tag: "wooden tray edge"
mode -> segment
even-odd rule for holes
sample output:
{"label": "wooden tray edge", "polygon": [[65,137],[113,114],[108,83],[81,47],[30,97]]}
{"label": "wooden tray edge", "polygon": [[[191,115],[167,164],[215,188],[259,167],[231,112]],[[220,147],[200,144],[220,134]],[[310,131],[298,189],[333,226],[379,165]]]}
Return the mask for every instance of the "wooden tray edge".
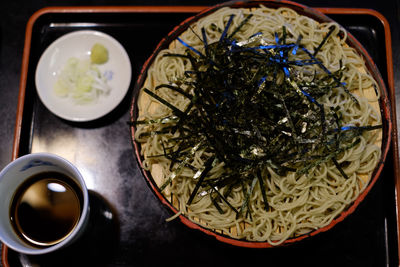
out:
{"label": "wooden tray edge", "polygon": [[[17,159],[20,145],[20,141],[27,79],[33,26],[39,17],[49,13],[143,13],[171,13],[200,12],[210,6],[84,6],[80,7],[68,6],[62,6],[60,7],[48,7],[40,9],[33,14],[28,21],[25,33],[25,40],[23,52],[19,90],[16,120],[15,124],[13,145],[12,152],[12,160]],[[400,218],[399,209],[400,201],[399,197],[400,191],[400,182],[397,178],[399,175],[399,161],[396,112],[394,82],[391,33],[389,23],[383,15],[375,10],[362,8],[340,8],[318,7],[313,8],[325,14],[371,15],[379,19],[384,28],[387,68],[388,92],[390,97],[393,122],[392,141],[394,171],[395,181],[395,191],[397,223],[397,233],[400,231]],[[8,258],[8,248],[3,243],[2,248],[2,263],[4,267],[9,267]],[[400,236],[397,234],[397,244],[400,244]],[[398,247],[399,262],[400,260],[400,247]]]}

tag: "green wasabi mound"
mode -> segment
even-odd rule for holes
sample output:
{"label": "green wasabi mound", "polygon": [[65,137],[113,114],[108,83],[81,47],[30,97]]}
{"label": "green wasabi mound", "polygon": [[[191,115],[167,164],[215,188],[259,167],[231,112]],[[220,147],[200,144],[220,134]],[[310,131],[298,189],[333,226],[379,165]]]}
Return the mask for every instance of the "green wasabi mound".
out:
{"label": "green wasabi mound", "polygon": [[107,48],[102,45],[98,43],[97,43],[95,44],[94,44],[91,50],[91,56],[90,56],[92,64],[103,64],[107,62],[109,58],[108,52]]}

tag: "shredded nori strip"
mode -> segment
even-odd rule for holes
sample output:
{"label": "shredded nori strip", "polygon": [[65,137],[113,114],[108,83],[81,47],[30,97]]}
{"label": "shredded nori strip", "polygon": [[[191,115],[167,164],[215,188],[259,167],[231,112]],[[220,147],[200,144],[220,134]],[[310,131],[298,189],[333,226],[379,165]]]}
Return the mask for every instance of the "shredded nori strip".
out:
{"label": "shredded nori strip", "polygon": [[[359,103],[341,80],[344,69],[340,60],[340,70],[333,72],[327,69],[317,57],[320,50],[333,35],[335,27],[331,27],[320,44],[311,53],[301,44],[302,36],[290,36],[296,39],[295,43],[288,43],[289,33],[284,26],[281,33],[275,32],[275,43],[266,45],[260,43],[263,33],[259,32],[242,42],[236,42],[235,35],[251,20],[251,13],[234,29],[230,29],[234,16],[232,14],[224,29],[212,26],[222,34],[217,42],[209,43],[205,29],[201,28],[201,36],[197,35],[204,47],[204,52],[197,50],[181,39],[176,39],[187,48],[185,54],[165,54],[169,57],[181,57],[189,60],[192,68],[185,71],[184,77],[179,77],[179,83],[163,84],[157,85],[154,91],[144,88],[144,92],[172,110],[172,116],[145,121],[130,122],[134,125],[160,125],[162,129],[150,131],[141,136],[151,136],[179,132],[179,138],[172,138],[162,145],[165,153],[153,157],[165,157],[171,160],[171,174],[160,188],[161,192],[186,167],[191,168],[195,174],[196,184],[186,204],[189,206],[206,192],[217,210],[222,214],[224,204],[236,213],[237,217],[251,215],[251,206],[249,202],[258,181],[265,209],[269,211],[266,182],[270,178],[261,175],[269,167],[282,176],[292,173],[299,176],[309,173],[311,169],[331,160],[342,176],[347,179],[349,178],[336,158],[343,152],[357,145],[361,141],[358,137],[366,132],[382,128],[382,125],[352,126],[345,126],[338,108],[327,108],[318,100],[332,90],[343,89],[355,103]],[[183,112],[156,93],[161,88],[165,88],[179,93],[191,101]],[[239,211],[228,202],[232,190],[241,186],[244,200]],[[204,166],[199,169],[191,165],[195,154],[200,148],[211,157],[203,156]],[[315,70],[305,81],[298,74],[302,67],[314,65],[323,72]],[[208,174],[217,163],[224,163],[224,173],[220,177],[212,178]],[[223,194],[219,191],[225,189]]]}
{"label": "shredded nori strip", "polygon": [[204,169],[203,171],[202,171],[197,183],[189,199],[187,204],[190,205],[192,202],[202,184],[207,174],[212,168],[212,164],[214,160],[214,158],[210,158],[210,160],[209,158],[205,164]]}
{"label": "shredded nori strip", "polygon": [[267,212],[269,208],[268,201],[266,195],[263,179],[261,174],[261,170],[259,168],[257,171],[257,177],[259,184],[260,188],[264,203],[264,208]]}
{"label": "shredded nori strip", "polygon": [[325,43],[329,38],[335,29],[335,26],[331,26],[329,31],[319,45],[314,51],[313,56],[315,57]]}
{"label": "shredded nori strip", "polygon": [[237,215],[237,217],[243,214],[245,209],[250,210],[248,206],[249,204],[250,196],[251,196],[255,186],[258,180],[257,177],[254,177],[252,181],[248,190],[244,192],[244,200],[239,212]]}

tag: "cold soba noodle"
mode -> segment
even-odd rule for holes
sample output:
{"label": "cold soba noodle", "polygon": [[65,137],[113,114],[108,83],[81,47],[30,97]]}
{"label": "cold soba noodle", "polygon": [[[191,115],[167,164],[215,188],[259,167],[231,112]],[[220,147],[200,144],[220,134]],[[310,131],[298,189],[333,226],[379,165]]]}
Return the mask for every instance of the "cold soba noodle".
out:
{"label": "cold soba noodle", "polygon": [[[346,44],[346,31],[334,23],[319,23],[288,8],[272,9],[261,7],[252,9],[239,9],[223,8],[197,21],[166,49],[159,53],[147,74],[147,79],[139,96],[135,138],[141,145],[144,167],[149,170],[164,194],[182,214],[199,224],[232,237],[252,241],[266,241],[276,246],[289,238],[305,234],[327,225],[351,204],[366,187],[381,155],[381,116],[379,112],[377,84],[367,72],[362,58]],[[224,119],[232,123],[229,129],[217,125],[214,131],[234,131],[224,140],[248,140],[252,138],[259,140],[252,144],[247,143],[234,159],[228,153],[221,156],[217,150],[206,146],[211,136],[198,134],[198,142],[189,147],[179,147],[185,137],[192,134],[188,126],[199,127],[187,121],[203,109],[196,93],[199,77],[193,74],[193,59],[200,60],[212,52],[212,45],[222,41],[224,33],[229,42],[226,51],[251,50],[255,58],[260,55],[268,54],[272,58],[265,70],[267,74],[261,75],[255,80],[256,88],[246,107]],[[277,99],[269,104],[274,111],[281,109],[283,113],[267,119],[271,124],[264,127],[275,134],[278,127],[286,127],[273,137],[267,136],[261,126],[251,124],[253,103],[258,103],[257,98],[269,94]],[[265,147],[272,149],[283,142],[294,143],[293,147],[281,146],[284,155],[297,154],[292,159],[282,160],[282,155],[275,151],[273,159],[266,157]],[[279,101],[281,95],[290,95],[302,105],[313,109],[314,115],[305,109],[293,110],[291,99]],[[221,106],[239,98],[238,94],[247,88],[232,92],[229,97],[216,100],[215,106]],[[254,65],[245,70],[249,78],[259,75],[259,68]],[[222,177],[236,176],[241,176],[234,182],[221,182]],[[225,146],[233,151],[242,144],[226,142]],[[186,130],[173,128],[186,118]],[[213,68],[213,63],[206,63],[212,73],[218,72],[218,67]],[[238,126],[242,112],[248,118]],[[321,88],[318,92],[311,93],[312,86]],[[316,128],[321,129],[316,138],[312,133]],[[273,94],[284,87],[290,91],[280,91],[279,96]],[[183,149],[186,156],[175,157]],[[227,116],[221,111],[216,111],[217,116]],[[310,151],[323,151],[323,155],[314,154]],[[240,171],[232,170],[232,166],[240,166]],[[235,80],[238,69],[230,79]],[[253,164],[249,169],[243,162]],[[207,67],[197,66],[202,72]],[[191,54],[191,57],[177,56]],[[243,125],[252,129],[242,129]],[[198,132],[202,130],[191,128]]]}

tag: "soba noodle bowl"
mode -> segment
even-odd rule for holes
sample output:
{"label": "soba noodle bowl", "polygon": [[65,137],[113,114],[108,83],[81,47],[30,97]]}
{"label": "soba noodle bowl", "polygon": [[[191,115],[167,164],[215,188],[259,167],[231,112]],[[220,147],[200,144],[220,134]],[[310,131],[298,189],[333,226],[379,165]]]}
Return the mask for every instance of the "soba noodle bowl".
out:
{"label": "soba noodle bowl", "polygon": [[[265,79],[278,85],[287,81],[306,101],[322,104],[325,114],[339,112],[341,125],[332,126],[334,115],[326,126],[331,132],[381,125],[381,116],[379,109],[377,84],[368,72],[360,55],[346,44],[346,31],[335,23],[321,23],[287,8],[272,9],[261,6],[254,9],[222,8],[211,14],[198,20],[165,50],[159,53],[150,67],[138,101],[138,116],[134,140],[140,143],[144,166],[151,174],[163,193],[179,211],[178,215],[183,214],[193,221],[230,237],[252,241],[267,241],[276,246],[289,238],[296,237],[326,226],[352,203],[368,184],[372,173],[381,155],[381,130],[369,130],[348,141],[334,156],[320,159],[305,171],[297,170],[281,173],[271,165],[265,164],[260,171],[262,181],[255,179],[248,183],[239,183],[230,188],[226,186],[195,188],[206,165],[209,169],[205,179],[210,181],[227,174],[226,162],[201,144],[189,148],[191,157],[178,161],[166,156],[166,145],[171,139],[180,139],[180,132],[167,127],[179,121],[171,106],[183,111],[187,110],[192,100],[184,94],[159,85],[181,86],[186,94],[194,94],[196,88],[184,85],[197,80],[192,74],[192,63],[188,57],[172,55],[191,53],[193,57],[206,54],[205,37],[208,45],[219,42],[225,29],[237,47],[260,46],[264,45],[265,51],[272,51],[280,40],[276,36],[285,36],[284,44],[293,44],[286,60],[307,62],[314,55],[320,64],[304,64],[287,66],[274,77]],[[317,79],[341,72],[339,84],[315,100],[306,93],[307,87],[299,88],[292,79],[310,84]],[[278,123],[290,124],[290,117],[284,115]],[[244,208],[248,211],[238,216],[238,212]],[[311,127],[303,123],[302,131]],[[221,201],[221,196],[226,196],[226,201]],[[219,197],[219,205],[214,203]],[[297,53],[293,52],[297,44]],[[161,103],[160,99],[170,104]],[[293,77],[289,78],[289,70]]]}

